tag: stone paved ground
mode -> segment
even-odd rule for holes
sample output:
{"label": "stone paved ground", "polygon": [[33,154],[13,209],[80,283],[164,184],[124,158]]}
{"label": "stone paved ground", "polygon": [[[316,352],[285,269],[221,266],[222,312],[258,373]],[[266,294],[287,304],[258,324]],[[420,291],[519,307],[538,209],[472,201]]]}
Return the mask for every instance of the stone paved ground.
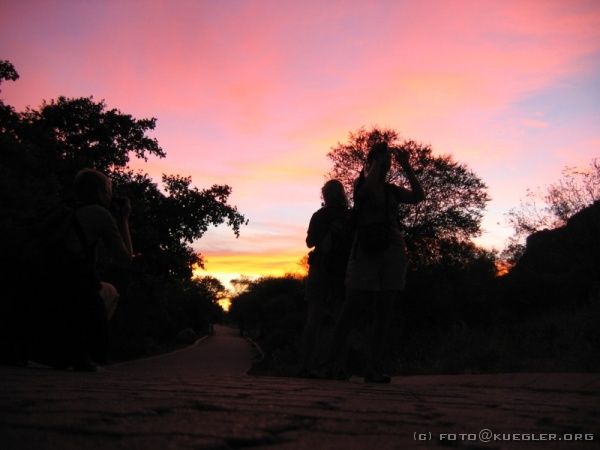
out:
{"label": "stone paved ground", "polygon": [[[368,385],[357,379],[346,382],[248,376],[243,374],[252,356],[252,347],[228,329],[219,327],[216,335],[191,348],[169,355],[111,366],[100,372],[89,374],[55,371],[42,368],[0,368],[0,450],[25,449],[232,449],[243,448],[272,449],[396,449],[425,448],[514,449],[591,449],[600,447],[600,374],[523,374],[396,377],[391,385]],[[536,433],[538,438],[556,436],[557,441],[528,443],[522,442],[440,441],[441,434],[475,433],[486,427],[497,433]],[[576,438],[577,434],[594,433],[594,442],[567,442],[563,439]]]}

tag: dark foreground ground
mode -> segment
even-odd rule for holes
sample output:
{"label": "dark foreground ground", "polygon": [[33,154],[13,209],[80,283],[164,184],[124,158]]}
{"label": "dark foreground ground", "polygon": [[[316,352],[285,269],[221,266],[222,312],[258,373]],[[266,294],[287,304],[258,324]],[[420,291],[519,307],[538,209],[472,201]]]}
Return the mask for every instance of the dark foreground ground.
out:
{"label": "dark foreground ground", "polygon": [[19,368],[0,367],[0,450],[25,449],[226,449],[249,448],[306,449],[399,449],[422,448],[515,449],[525,448],[558,449],[600,448],[600,374],[511,374],[396,377],[390,385],[369,385],[356,378],[348,382],[246,376],[245,372],[255,354],[252,346],[227,328],[217,327],[215,335],[190,348],[168,355],[110,366],[97,373],[60,372],[39,367]]}

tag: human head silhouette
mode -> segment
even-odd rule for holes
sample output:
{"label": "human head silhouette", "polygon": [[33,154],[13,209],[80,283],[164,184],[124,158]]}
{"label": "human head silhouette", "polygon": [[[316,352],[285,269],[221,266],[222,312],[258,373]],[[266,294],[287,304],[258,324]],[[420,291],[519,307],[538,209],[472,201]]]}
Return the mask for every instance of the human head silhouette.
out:
{"label": "human head silhouette", "polygon": [[73,189],[76,200],[85,203],[95,203],[107,207],[111,204],[112,196],[112,182],[105,174],[97,170],[89,168],[84,168],[77,173],[74,180]]}
{"label": "human head silhouette", "polygon": [[391,167],[391,153],[387,142],[380,141],[373,144],[370,149],[367,155],[367,170],[373,163],[377,162],[382,164],[382,169],[381,174],[383,181]]}
{"label": "human head silhouette", "polygon": [[327,207],[348,207],[348,202],[344,187],[340,181],[336,179],[331,179],[326,182],[322,188],[323,205]]}

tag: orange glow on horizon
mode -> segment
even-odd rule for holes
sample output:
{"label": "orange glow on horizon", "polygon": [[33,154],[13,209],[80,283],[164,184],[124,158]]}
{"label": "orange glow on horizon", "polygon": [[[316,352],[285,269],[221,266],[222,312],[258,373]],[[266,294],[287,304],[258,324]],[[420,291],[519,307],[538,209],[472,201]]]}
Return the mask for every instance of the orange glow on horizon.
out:
{"label": "orange glow on horizon", "polygon": [[228,298],[223,298],[218,301],[219,306],[226,312],[228,312],[231,306],[231,300]]}
{"label": "orange glow on horizon", "polygon": [[510,271],[512,269],[513,265],[505,261],[496,261],[495,265],[496,267],[496,275],[497,277],[501,277],[507,275]]}
{"label": "orange glow on horizon", "polygon": [[280,253],[250,254],[205,254],[205,270],[199,267],[193,268],[193,276],[197,277],[208,276],[212,276],[220,280],[226,288],[232,289],[231,281],[245,277],[253,279],[262,277],[271,276],[279,277],[287,275],[300,276],[306,276],[306,270],[301,262],[306,253],[286,252]]}

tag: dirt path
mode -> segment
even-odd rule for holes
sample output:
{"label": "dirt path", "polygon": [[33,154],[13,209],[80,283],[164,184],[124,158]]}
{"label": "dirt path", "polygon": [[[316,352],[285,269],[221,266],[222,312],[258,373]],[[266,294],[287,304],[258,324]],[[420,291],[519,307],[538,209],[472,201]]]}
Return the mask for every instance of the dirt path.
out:
{"label": "dirt path", "polygon": [[[600,374],[517,374],[396,377],[391,385],[367,385],[357,379],[347,382],[245,376],[253,348],[231,330],[217,327],[216,334],[193,347],[173,354],[116,365],[97,373],[76,373],[34,368],[0,368],[0,449],[54,449],[58,450],[83,449],[235,449],[239,448],[290,449],[378,449],[444,448],[483,449],[590,449],[600,447]],[[481,429],[490,429],[493,433],[488,444],[479,438]]]}
{"label": "dirt path", "polygon": [[201,340],[191,347],[168,354],[109,366],[107,370],[111,372],[126,373],[132,376],[142,376],[151,373],[155,376],[174,377],[191,380],[199,376],[245,376],[245,372],[249,369],[255,354],[255,350],[249,342],[239,337],[236,329],[230,327],[215,325],[213,335]]}

